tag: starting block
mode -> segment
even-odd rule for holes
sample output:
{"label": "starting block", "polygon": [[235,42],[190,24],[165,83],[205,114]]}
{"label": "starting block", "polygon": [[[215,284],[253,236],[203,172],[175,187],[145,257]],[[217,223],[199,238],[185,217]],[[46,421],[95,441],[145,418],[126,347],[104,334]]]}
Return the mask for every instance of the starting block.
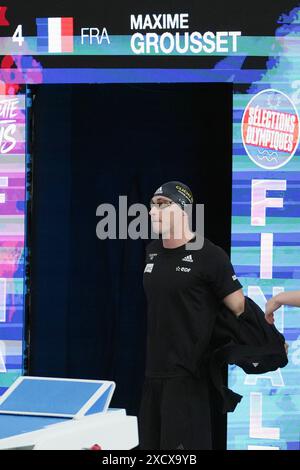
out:
{"label": "starting block", "polygon": [[89,449],[96,444],[103,450],[132,449],[138,445],[138,435],[137,418],[133,416],[126,416],[126,409],[108,408],[115,388],[115,382],[107,381],[36,377],[24,376],[18,378],[0,398],[0,449],[6,449],[61,450],[72,450]]}

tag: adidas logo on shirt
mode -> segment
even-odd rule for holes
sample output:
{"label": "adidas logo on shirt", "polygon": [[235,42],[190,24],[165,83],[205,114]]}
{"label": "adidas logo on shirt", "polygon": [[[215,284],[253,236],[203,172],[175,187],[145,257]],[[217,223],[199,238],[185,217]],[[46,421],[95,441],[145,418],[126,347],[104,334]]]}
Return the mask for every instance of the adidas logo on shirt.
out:
{"label": "adidas logo on shirt", "polygon": [[182,261],[190,262],[194,262],[193,261],[192,255],[187,255],[186,257],[182,258]]}

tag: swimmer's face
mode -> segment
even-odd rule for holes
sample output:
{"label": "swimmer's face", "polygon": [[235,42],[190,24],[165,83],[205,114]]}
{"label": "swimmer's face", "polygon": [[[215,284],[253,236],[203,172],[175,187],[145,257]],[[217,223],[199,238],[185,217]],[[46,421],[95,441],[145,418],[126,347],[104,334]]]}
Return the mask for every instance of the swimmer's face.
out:
{"label": "swimmer's face", "polygon": [[150,203],[151,208],[149,213],[151,217],[152,228],[154,233],[161,234],[166,238],[167,238],[169,234],[174,232],[175,226],[182,226],[183,220],[183,212],[179,205],[173,202],[170,198],[163,196],[153,196]]}

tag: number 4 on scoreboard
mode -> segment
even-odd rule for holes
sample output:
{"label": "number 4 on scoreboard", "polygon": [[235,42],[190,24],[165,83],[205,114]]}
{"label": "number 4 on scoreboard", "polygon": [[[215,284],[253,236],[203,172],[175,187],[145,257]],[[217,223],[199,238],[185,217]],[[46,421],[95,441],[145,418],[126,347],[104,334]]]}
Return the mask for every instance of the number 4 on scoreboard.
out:
{"label": "number 4 on scoreboard", "polygon": [[24,39],[22,32],[22,24],[18,25],[12,37],[12,41],[15,42],[16,42],[20,45],[18,46],[22,46]]}

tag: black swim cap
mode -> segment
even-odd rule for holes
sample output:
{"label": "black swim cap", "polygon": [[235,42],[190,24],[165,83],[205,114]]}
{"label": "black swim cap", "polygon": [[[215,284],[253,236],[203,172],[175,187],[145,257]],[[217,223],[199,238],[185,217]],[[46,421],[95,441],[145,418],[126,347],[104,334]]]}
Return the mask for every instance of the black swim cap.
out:
{"label": "black swim cap", "polygon": [[171,181],[164,184],[158,188],[155,192],[153,196],[164,196],[169,198],[176,203],[184,210],[184,205],[193,203],[193,196],[191,191],[189,187],[179,181]]}

